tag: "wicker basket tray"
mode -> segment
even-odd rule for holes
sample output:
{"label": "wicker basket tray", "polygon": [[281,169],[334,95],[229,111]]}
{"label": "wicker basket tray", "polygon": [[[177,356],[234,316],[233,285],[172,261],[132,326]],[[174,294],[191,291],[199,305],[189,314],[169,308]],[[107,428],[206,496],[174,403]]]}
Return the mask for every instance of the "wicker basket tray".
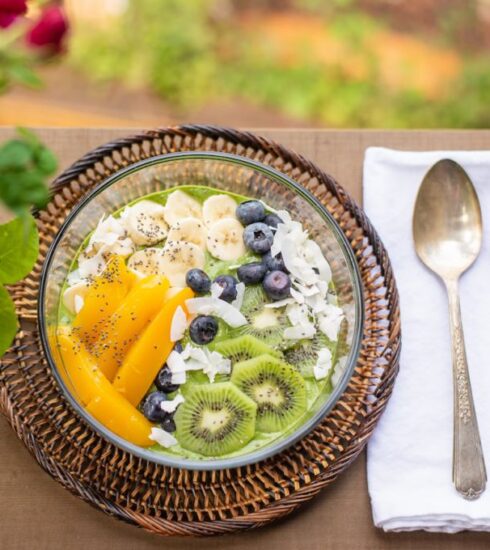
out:
{"label": "wicker basket tray", "polygon": [[[0,364],[0,406],[15,431],[42,467],[68,490],[110,515],[162,535],[213,535],[257,527],[290,513],[333,481],[353,461],[363,448],[387,402],[397,373],[400,348],[400,332],[398,295],[387,253],[363,212],[334,180],[309,161],[271,141],[245,132],[205,126],[182,126],[151,131],[104,145],[89,153],[68,169],[55,181],[52,202],[37,215],[41,237],[41,253],[36,267],[26,280],[11,288],[22,325],[14,344]],[[347,389],[332,411],[312,433],[288,450],[266,461],[251,466],[216,472],[183,471],[153,464],[123,451],[101,438],[93,429],[78,418],[62,395],[42,354],[36,322],[39,278],[43,259],[54,236],[70,210],[85,193],[120,168],[152,156],[181,150],[213,150],[239,154],[275,167],[309,189],[333,215],[350,241],[358,261],[364,285],[366,321],[360,357]]]}

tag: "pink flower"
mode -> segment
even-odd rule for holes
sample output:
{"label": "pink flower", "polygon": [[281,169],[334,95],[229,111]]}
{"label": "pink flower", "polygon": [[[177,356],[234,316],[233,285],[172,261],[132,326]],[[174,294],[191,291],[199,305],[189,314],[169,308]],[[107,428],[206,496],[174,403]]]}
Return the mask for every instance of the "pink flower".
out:
{"label": "pink flower", "polygon": [[43,11],[39,19],[30,29],[26,35],[26,40],[29,46],[43,48],[49,51],[49,53],[57,53],[63,50],[63,39],[68,30],[68,23],[63,10],[60,6],[50,6]]}
{"label": "pink flower", "polygon": [[6,28],[10,26],[18,17],[26,13],[27,9],[27,0],[0,0],[0,28]]}

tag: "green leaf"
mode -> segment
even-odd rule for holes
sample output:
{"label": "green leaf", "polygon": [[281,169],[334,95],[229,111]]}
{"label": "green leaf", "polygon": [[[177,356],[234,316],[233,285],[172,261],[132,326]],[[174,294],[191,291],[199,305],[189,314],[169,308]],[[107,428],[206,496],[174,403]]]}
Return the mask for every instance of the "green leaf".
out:
{"label": "green leaf", "polygon": [[19,63],[15,63],[9,67],[9,74],[10,78],[14,81],[35,89],[42,87],[42,80],[38,77],[36,73],[27,66],[23,64]]}
{"label": "green leaf", "polygon": [[29,215],[22,218],[17,218],[7,223],[0,226],[0,282],[7,284],[15,283],[25,277],[32,269],[38,256],[39,244],[39,239],[36,225],[33,217]]}
{"label": "green leaf", "polygon": [[17,169],[27,167],[33,158],[33,151],[29,144],[23,141],[17,140],[10,140],[1,147],[0,148],[0,170],[13,169]]}
{"label": "green leaf", "polygon": [[52,174],[56,171],[57,167],[57,160],[55,156],[48,148],[42,147],[36,155],[35,162],[40,172],[44,175],[48,176]]}
{"label": "green leaf", "polygon": [[30,145],[32,149],[37,150],[44,146],[43,145],[35,133],[28,129],[23,127],[16,127],[17,132],[24,142],[25,141],[28,145]]}
{"label": "green leaf", "polygon": [[10,346],[14,338],[17,331],[17,319],[14,305],[6,289],[2,286],[0,286],[0,328],[1,326],[0,335],[0,357],[5,353]]}
{"label": "green leaf", "polygon": [[33,205],[40,208],[44,206],[49,199],[49,191],[45,183],[43,174],[33,168],[29,171],[14,171],[2,172],[0,169],[0,198],[9,208],[14,210],[26,206]]}

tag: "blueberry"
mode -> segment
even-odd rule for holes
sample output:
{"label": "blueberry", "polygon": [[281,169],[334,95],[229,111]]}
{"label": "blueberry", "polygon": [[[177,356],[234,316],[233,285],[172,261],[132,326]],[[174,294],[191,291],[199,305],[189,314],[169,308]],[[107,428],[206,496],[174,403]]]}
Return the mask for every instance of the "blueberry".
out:
{"label": "blueberry", "polygon": [[273,242],[273,234],[269,226],[263,223],[253,223],[245,228],[243,235],[245,245],[253,251],[259,254],[263,254],[269,251]]}
{"label": "blueberry", "polygon": [[241,223],[245,226],[256,222],[260,222],[264,219],[266,214],[265,209],[262,203],[256,200],[250,200],[242,203],[237,207],[236,212],[237,217]]}
{"label": "blueberry", "polygon": [[291,282],[289,276],[282,271],[275,270],[268,273],[263,280],[263,288],[267,295],[273,300],[282,300],[290,295]]}
{"label": "blueberry", "polygon": [[191,322],[189,330],[192,341],[199,345],[203,345],[212,341],[218,332],[218,323],[214,317],[210,316],[199,315]]}
{"label": "blueberry", "polygon": [[155,384],[157,388],[160,392],[169,393],[176,391],[180,386],[172,383],[172,374],[169,368],[165,364],[164,367],[160,370],[155,379]]}
{"label": "blueberry", "polygon": [[263,255],[262,261],[265,266],[267,271],[282,271],[288,274],[288,271],[284,263],[283,257],[280,253],[273,257],[270,251]]}
{"label": "blueberry", "polygon": [[253,262],[240,266],[237,270],[237,275],[239,280],[246,284],[253,284],[260,283],[263,279],[267,270],[266,264],[259,262]]}
{"label": "blueberry", "polygon": [[263,221],[264,223],[273,228],[277,228],[278,224],[283,223],[283,222],[279,216],[275,214],[268,214]]}
{"label": "blueberry", "polygon": [[237,288],[236,290],[237,280],[233,276],[227,275],[221,275],[216,277],[213,282],[219,285],[223,289],[219,297],[221,299],[225,301],[230,303],[237,298],[237,293]]}
{"label": "blueberry", "polygon": [[169,432],[169,433],[177,431],[176,430],[176,425],[172,414],[166,413],[166,417],[164,419],[161,423],[161,426],[163,430]]}
{"label": "blueberry", "polygon": [[203,294],[209,292],[211,284],[210,278],[208,276],[203,270],[196,268],[189,270],[186,274],[186,283],[191,289],[200,294]]}
{"label": "blueberry", "polygon": [[148,394],[144,401],[143,406],[143,411],[144,415],[148,420],[152,422],[156,422],[160,423],[164,420],[167,413],[162,410],[161,406],[162,402],[166,401],[167,397],[165,393],[159,392],[151,392],[153,393]]}

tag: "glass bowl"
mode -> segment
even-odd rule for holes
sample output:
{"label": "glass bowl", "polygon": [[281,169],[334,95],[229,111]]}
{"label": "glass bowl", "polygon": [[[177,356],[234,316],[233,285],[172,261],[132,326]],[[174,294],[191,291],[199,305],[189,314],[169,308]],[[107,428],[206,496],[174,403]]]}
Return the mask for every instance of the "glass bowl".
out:
{"label": "glass bowl", "polygon": [[[150,461],[177,468],[197,470],[216,470],[252,464],[277,454],[308,434],[328,414],[344,391],[357,362],[363,333],[364,311],[361,278],[353,252],[347,239],[335,220],[314,196],[290,178],[270,167],[240,156],[222,153],[193,151],[168,154],[155,157],[136,163],[114,174],[99,185],[73,208],[50,247],[44,264],[40,288],[38,318],[42,342],[48,362],[61,389],[75,411],[103,437],[126,451]],[[339,303],[345,314],[345,330],[341,330],[343,355],[339,360],[333,390],[328,396],[318,398],[309,412],[308,418],[291,432],[273,441],[263,448],[233,458],[194,460],[172,455],[137,446],[116,435],[90,415],[83,407],[77,395],[70,390],[65,382],[69,376],[49,337],[56,325],[62,296],[61,290],[74,257],[84,240],[103,216],[113,212],[141,196],[190,183],[207,186],[262,200],[274,209],[288,211],[294,219],[301,222],[321,248],[331,267]]]}

